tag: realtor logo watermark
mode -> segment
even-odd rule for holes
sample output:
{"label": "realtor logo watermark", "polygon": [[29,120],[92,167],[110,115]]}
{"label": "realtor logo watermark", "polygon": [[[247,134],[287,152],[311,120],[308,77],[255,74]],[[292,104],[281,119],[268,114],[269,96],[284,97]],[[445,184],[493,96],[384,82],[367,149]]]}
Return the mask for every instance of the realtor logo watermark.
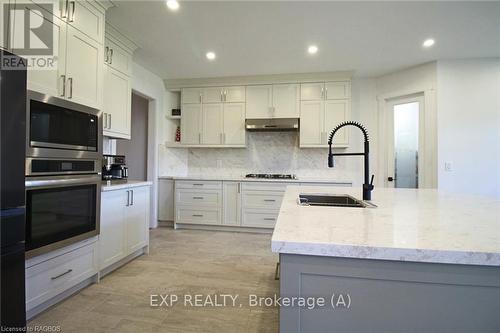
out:
{"label": "realtor logo watermark", "polygon": [[22,63],[14,57],[4,56],[1,60],[1,64],[2,69],[17,69],[21,67],[25,67],[36,70],[57,70],[58,33],[58,27],[53,23],[54,3],[41,3],[35,4],[31,2],[16,2],[15,5],[4,3],[2,7],[2,45],[6,46],[11,52],[23,58]]}

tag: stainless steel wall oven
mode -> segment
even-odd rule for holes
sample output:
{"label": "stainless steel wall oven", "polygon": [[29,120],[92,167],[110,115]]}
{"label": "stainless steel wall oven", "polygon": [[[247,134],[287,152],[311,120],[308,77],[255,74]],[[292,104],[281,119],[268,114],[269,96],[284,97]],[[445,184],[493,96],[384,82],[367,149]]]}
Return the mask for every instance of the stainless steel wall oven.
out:
{"label": "stainless steel wall oven", "polygon": [[32,257],[99,234],[101,186],[102,140],[102,120],[100,111],[60,99],[39,94],[35,92],[29,92],[27,104],[27,154],[25,166],[26,204],[26,256]]}

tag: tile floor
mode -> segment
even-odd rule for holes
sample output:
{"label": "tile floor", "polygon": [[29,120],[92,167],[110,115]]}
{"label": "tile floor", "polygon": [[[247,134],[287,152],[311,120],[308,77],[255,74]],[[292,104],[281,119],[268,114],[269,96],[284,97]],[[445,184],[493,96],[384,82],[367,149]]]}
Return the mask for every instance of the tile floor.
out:
{"label": "tile floor", "polygon": [[[99,284],[94,284],[39,315],[30,321],[29,326],[42,325],[60,325],[62,332],[214,332],[223,333],[278,332],[278,307],[252,307],[248,305],[248,295],[273,296],[279,290],[279,282],[274,280],[275,267],[278,257],[270,251],[270,241],[271,235],[187,230],[175,231],[168,228],[158,228],[150,232],[150,254],[138,258],[103,278]],[[236,306],[197,308],[183,305],[183,296],[195,294],[207,295],[222,294],[239,295]],[[150,294],[177,294],[180,300],[172,307],[150,308]]]}

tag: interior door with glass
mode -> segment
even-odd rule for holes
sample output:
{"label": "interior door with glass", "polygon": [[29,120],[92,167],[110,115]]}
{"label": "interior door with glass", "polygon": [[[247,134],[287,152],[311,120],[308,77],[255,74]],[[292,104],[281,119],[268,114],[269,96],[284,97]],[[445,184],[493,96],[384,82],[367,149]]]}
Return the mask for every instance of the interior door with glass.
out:
{"label": "interior door with glass", "polygon": [[419,188],[421,183],[421,177],[420,172],[423,161],[420,154],[423,146],[423,125],[424,101],[423,96],[420,95],[412,97],[394,99],[388,102],[387,118],[387,163],[386,186],[397,188]]}

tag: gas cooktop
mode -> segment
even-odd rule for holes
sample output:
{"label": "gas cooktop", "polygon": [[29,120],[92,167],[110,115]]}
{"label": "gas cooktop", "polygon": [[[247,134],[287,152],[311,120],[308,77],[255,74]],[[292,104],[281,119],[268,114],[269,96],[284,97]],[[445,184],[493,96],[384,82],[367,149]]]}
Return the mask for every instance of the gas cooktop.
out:
{"label": "gas cooktop", "polygon": [[249,178],[268,179],[297,179],[296,175],[292,174],[248,174],[244,177]]}

